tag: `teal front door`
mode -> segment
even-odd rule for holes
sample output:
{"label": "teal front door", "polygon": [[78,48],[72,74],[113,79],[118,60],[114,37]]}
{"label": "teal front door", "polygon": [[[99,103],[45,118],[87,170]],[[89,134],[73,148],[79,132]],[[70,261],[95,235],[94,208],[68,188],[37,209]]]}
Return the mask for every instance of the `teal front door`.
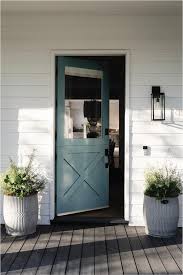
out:
{"label": "teal front door", "polygon": [[101,65],[95,61],[83,58],[69,57],[57,57],[57,76],[56,81],[57,103],[56,130],[57,128],[56,143],[56,215],[63,215],[87,211],[104,208],[109,206],[109,178],[108,157],[109,135],[108,137],[109,119],[109,90],[107,70]]}

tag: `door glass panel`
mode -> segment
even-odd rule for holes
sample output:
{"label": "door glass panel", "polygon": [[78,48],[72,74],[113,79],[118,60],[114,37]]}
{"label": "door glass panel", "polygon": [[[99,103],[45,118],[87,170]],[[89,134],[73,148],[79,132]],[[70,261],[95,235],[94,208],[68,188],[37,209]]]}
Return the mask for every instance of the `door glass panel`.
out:
{"label": "door glass panel", "polygon": [[80,68],[70,67],[66,67],[65,70],[65,122],[64,137],[68,139],[78,139],[97,138],[101,137],[102,130],[101,109],[101,105],[102,101],[101,96],[101,89],[102,71]]}

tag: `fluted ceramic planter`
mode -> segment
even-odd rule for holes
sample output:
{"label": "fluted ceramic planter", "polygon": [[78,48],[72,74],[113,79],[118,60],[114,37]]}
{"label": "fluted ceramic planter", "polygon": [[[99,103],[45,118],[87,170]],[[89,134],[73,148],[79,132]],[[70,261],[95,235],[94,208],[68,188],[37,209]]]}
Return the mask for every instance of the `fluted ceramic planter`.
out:
{"label": "fluted ceramic planter", "polygon": [[14,196],[10,196],[4,195],[3,213],[4,217],[5,225],[7,234],[9,234],[15,236],[20,236],[34,233],[36,231],[36,227],[38,218],[38,198],[37,194],[21,198],[16,197]]}
{"label": "fluted ceramic planter", "polygon": [[144,213],[145,229],[147,234],[156,237],[171,237],[175,235],[176,235],[177,225],[178,227],[179,210],[178,197],[171,198],[167,198],[161,201],[156,199],[157,198],[146,196],[145,194],[144,199],[144,205],[143,209]]}

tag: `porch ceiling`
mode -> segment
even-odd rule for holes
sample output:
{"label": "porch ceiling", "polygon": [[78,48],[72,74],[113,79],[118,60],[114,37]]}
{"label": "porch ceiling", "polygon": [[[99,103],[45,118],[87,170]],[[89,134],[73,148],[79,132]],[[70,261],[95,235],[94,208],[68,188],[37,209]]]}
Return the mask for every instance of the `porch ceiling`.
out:
{"label": "porch ceiling", "polygon": [[143,16],[164,15],[162,16],[171,15],[181,15],[182,9],[182,1],[160,1],[156,0],[152,1],[147,0],[145,1],[130,1],[132,0],[124,1],[86,1],[88,0],[80,1],[49,1],[51,0],[31,1],[26,0],[20,1],[11,1],[7,0],[2,2],[2,12],[7,14],[8,13],[39,13],[48,14],[52,13],[66,15],[75,15],[79,14],[92,15],[125,15],[138,16],[145,15]]}

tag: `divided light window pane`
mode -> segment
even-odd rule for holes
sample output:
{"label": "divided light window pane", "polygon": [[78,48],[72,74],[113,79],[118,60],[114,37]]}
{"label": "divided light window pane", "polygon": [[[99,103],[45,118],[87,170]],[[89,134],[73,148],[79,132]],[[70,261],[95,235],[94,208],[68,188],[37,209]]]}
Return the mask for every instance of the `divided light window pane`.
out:
{"label": "divided light window pane", "polygon": [[75,139],[98,138],[101,136],[102,129],[101,118],[101,89],[102,71],[80,68],[70,67],[66,67],[65,70],[65,126],[64,137],[67,139]]}

